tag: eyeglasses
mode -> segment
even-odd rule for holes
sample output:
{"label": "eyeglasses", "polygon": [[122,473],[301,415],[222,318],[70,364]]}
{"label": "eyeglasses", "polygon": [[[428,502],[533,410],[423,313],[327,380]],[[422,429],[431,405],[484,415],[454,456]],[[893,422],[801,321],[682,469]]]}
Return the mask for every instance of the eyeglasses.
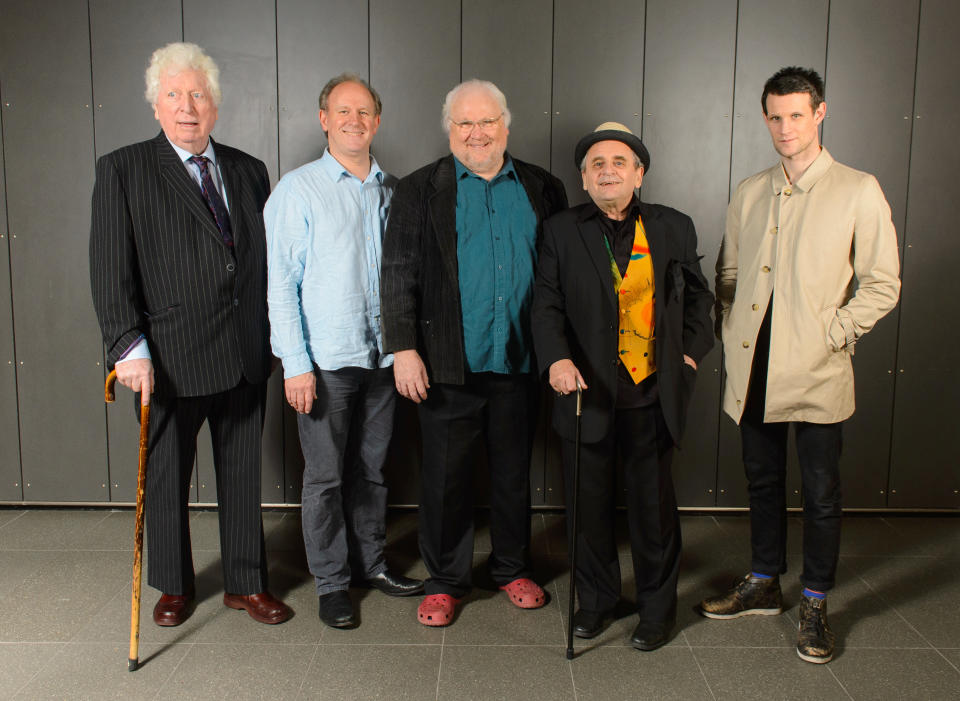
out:
{"label": "eyeglasses", "polygon": [[484,119],[477,121],[473,121],[467,120],[458,122],[451,119],[450,122],[459,129],[460,133],[465,135],[471,133],[475,127],[479,127],[483,131],[488,133],[493,131],[504,114],[502,112],[497,117]]}

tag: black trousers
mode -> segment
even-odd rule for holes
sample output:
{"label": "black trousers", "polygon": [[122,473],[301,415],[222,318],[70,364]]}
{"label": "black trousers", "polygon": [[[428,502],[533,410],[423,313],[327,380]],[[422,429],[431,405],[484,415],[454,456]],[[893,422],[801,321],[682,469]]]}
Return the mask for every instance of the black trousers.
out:
{"label": "black trousers", "polygon": [[743,457],[750,501],[752,570],[760,574],[777,575],[787,571],[786,556],[787,522],[786,499],[786,473],[788,428],[794,425],[801,475],[804,518],[802,584],[814,590],[827,591],[834,586],[839,553],[842,508],[839,463],[842,446],[842,423],[818,424],[803,422],[783,422],[765,423],[763,419],[767,377],[771,312],[769,307],[757,339],[746,406],[740,423]]}
{"label": "black trousers", "polygon": [[169,594],[185,594],[194,591],[194,574],[188,512],[189,488],[196,450],[196,436],[205,419],[209,423],[212,440],[218,502],[220,543],[225,592],[237,594],[255,594],[267,589],[267,570],[261,513],[260,483],[261,465],[261,441],[267,383],[253,385],[243,381],[237,387],[217,394],[194,397],[166,397],[159,393],[152,397],[145,505],[150,586]]}
{"label": "black trousers", "polygon": [[529,475],[533,432],[536,425],[538,386],[531,375],[507,375],[491,373],[469,373],[464,385],[433,383],[419,409],[423,454],[422,463],[419,541],[421,553],[430,576],[425,585],[426,594],[447,594],[459,599],[471,590],[474,531],[474,469],[477,453],[485,447],[488,459],[490,490],[490,530],[492,549],[487,566],[495,583],[502,586],[517,578],[531,576],[530,554]]}
{"label": "black trousers", "polygon": [[[600,442],[581,445],[578,535],[577,592],[581,609],[592,611],[611,611],[620,598],[621,576],[614,531],[617,456],[622,461],[626,494],[627,516],[636,587],[637,609],[641,620],[655,622],[672,621],[676,615],[677,587],[682,538],[671,469],[673,445],[658,402],[648,407],[616,410],[611,430]],[[568,522],[572,521],[575,443],[562,439],[561,445],[567,495]]]}

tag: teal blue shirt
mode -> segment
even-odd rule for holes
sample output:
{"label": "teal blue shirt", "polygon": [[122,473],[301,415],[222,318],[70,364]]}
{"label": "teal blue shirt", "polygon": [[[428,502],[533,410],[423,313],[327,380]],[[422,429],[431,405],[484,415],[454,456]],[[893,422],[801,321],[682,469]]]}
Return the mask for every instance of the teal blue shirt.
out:
{"label": "teal blue shirt", "polygon": [[530,318],[536,262],[536,215],[508,155],[501,170],[490,182],[475,175],[455,158],[457,190],[456,222],[459,281],[467,369],[471,372],[491,372],[509,374],[530,372],[532,343]]}

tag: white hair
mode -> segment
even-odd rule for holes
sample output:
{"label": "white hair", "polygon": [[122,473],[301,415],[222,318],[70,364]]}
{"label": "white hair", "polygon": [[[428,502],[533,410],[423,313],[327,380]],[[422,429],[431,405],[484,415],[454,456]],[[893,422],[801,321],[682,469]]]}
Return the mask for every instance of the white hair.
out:
{"label": "white hair", "polygon": [[442,110],[442,127],[445,132],[449,132],[452,106],[455,101],[464,91],[480,89],[486,91],[498,104],[503,114],[504,125],[509,128],[511,121],[511,113],[507,105],[505,95],[493,82],[476,79],[472,79],[460,83],[447,93]]}
{"label": "white hair", "polygon": [[215,62],[196,43],[174,42],[156,50],[152,55],[145,74],[146,89],[144,95],[149,105],[155,105],[158,97],[161,76],[165,74],[174,75],[185,70],[197,70],[204,74],[214,105],[219,106],[222,97],[219,82],[219,70]]}

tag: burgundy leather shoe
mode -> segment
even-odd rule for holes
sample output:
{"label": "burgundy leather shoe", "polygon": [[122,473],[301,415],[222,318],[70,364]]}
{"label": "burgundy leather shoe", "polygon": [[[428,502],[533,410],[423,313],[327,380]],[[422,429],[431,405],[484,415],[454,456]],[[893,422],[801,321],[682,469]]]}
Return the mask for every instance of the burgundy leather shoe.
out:
{"label": "burgundy leather shoe", "polygon": [[173,626],[177,626],[183,623],[190,615],[190,605],[192,601],[192,596],[184,595],[174,595],[162,593],[153,611],[153,619],[156,625],[166,627]]}
{"label": "burgundy leather shoe", "polygon": [[260,593],[251,595],[242,595],[225,593],[223,599],[224,605],[232,609],[245,610],[255,620],[261,623],[273,625],[281,623],[289,619],[292,614],[292,610],[266,590]]}

